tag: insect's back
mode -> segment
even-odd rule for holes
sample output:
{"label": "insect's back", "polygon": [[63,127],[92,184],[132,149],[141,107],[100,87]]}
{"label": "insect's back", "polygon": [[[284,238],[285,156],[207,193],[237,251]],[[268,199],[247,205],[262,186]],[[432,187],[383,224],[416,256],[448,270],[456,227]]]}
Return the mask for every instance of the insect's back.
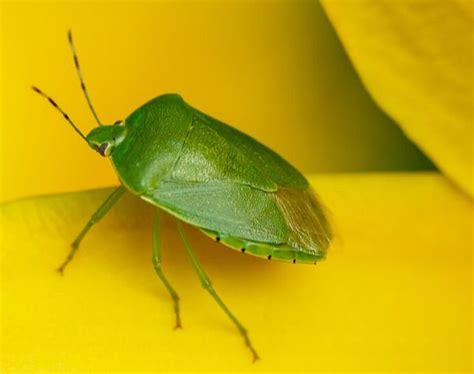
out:
{"label": "insect's back", "polygon": [[181,154],[173,170],[173,178],[183,180],[205,182],[212,180],[231,180],[239,183],[248,184],[266,191],[274,191],[280,186],[302,189],[307,188],[308,184],[304,177],[293,167],[276,153],[247,135],[230,126],[215,119],[193,108],[189,107],[193,115],[193,122]]}
{"label": "insect's back", "polygon": [[235,248],[266,257],[312,262],[323,257],[330,240],[330,229],[321,207],[304,177],[284,159],[257,141],[237,130],[189,106],[178,95],[162,95],[133,113],[125,122],[127,137],[114,152],[112,159],[123,183],[131,190],[146,200],[164,209],[181,219],[201,228],[210,235]]}
{"label": "insect's back", "polygon": [[170,94],[160,96],[152,100],[133,112],[122,124],[126,130],[126,134],[123,140],[115,149],[111,157],[114,165],[123,184],[134,193],[139,195],[158,187],[161,182],[169,173],[187,137],[192,120],[192,114],[184,105],[182,98],[177,95]]}

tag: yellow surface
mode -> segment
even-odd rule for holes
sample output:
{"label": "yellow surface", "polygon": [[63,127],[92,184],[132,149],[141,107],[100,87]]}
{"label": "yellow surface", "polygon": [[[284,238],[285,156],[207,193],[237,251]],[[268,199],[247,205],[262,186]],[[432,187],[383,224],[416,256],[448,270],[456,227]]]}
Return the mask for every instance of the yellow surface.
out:
{"label": "yellow surface", "polygon": [[209,1],[47,2],[0,1],[1,27],[2,78],[0,82],[2,99],[0,168],[1,172],[0,201],[42,193],[51,193],[87,189],[116,184],[117,180],[109,164],[85,145],[58,113],[29,88],[33,83],[54,97],[85,132],[95,126],[79,87],[66,37],[67,29],[72,29],[86,82],[100,117],[107,122],[122,119],[136,108],[157,95],[168,92],[179,92],[188,102],[254,136],[280,153],[305,172],[344,170],[407,169],[429,167],[429,163],[402,134],[399,128],[373,103],[354,71],[320,5],[314,0],[242,1]]}
{"label": "yellow surface", "polygon": [[61,278],[54,270],[68,251],[68,245],[92,212],[107,194],[105,190],[22,200],[2,207],[2,309],[3,373],[14,373],[29,370],[33,372],[149,372],[161,370],[282,371],[431,371],[472,372],[472,202],[446,179],[435,174],[326,175],[312,178],[313,184],[331,211],[338,238],[331,249],[327,260],[317,266],[297,265],[262,260],[226,248],[188,227],[191,240],[218,291],[248,328],[262,360],[253,365],[240,337],[231,324],[201,287],[182,249],[173,223],[168,218],[163,231],[164,269],[182,298],[183,331],[173,331],[174,316],[168,295],[153,272],[151,261],[151,225],[153,211],[149,205],[131,196],[126,196],[86,238],[76,259]]}
{"label": "yellow surface", "polygon": [[[27,199],[3,205],[0,225],[1,271],[1,372],[146,372],[186,370],[255,371],[443,371],[472,373],[472,202],[445,178],[435,174],[376,174],[372,175],[326,175],[312,181],[331,212],[338,235],[327,261],[315,267],[266,261],[232,251],[188,227],[192,242],[218,291],[247,328],[263,360],[254,366],[237,332],[200,285],[179,244],[173,222],[166,220],[163,235],[165,271],[182,298],[183,331],[172,331],[174,319],[170,299],[151,266],[151,207],[128,195],[85,240],[78,256],[62,279],[54,271],[68,251],[68,245],[106,194],[105,190]],[[99,114],[107,123],[120,119],[153,96],[166,92],[179,92],[193,105],[247,132],[272,147],[305,172],[380,169],[414,169],[431,166],[373,102],[357,76],[321,6],[315,1],[215,1],[197,2],[1,2],[0,201],[31,195],[113,185],[117,180],[108,162],[89,150],[54,110],[28,88],[33,82],[56,98],[85,132],[94,125],[80,90],[66,41],[66,29],[73,29],[84,75]],[[467,76],[464,69],[442,70],[438,78],[430,76],[432,69],[410,70],[413,83],[439,82],[439,86],[420,85],[419,96],[439,101],[427,108],[419,103],[408,115],[417,117],[416,125],[397,115],[375,93],[374,87],[393,93],[396,100],[405,100],[394,92],[390,71],[379,70],[377,83],[368,80],[380,60],[388,64],[406,56],[383,28],[373,30],[364,40],[381,42],[395,51],[393,56],[374,56],[372,49],[357,45],[371,60],[360,64],[342,30],[344,26],[327,5],[327,9],[370,93],[441,166],[459,180],[464,180],[466,141],[473,138],[465,125],[466,79],[462,80],[458,97],[445,89],[447,72]],[[448,151],[449,145],[426,146],[424,139],[437,139],[438,132],[424,125],[443,108],[451,114],[439,128],[446,142],[459,144],[459,154]],[[353,2],[343,2],[358,23],[361,10],[376,21],[385,19],[377,4],[353,10]],[[413,40],[404,13],[394,27],[398,37]],[[442,31],[455,52],[469,33],[455,35]],[[429,32],[419,45],[421,52],[434,53],[432,39]],[[451,23],[449,13],[432,13],[419,4],[424,13],[439,14],[436,27]],[[448,9],[461,2],[424,2]],[[352,33],[357,43],[365,29],[359,25]],[[371,69],[366,76],[361,66]]]}
{"label": "yellow surface", "polygon": [[350,57],[367,88],[375,100],[403,129],[406,133],[437,165],[445,173],[470,194],[474,196],[473,161],[474,124],[473,119],[473,91],[474,73],[473,68],[474,4],[473,0],[429,1],[400,1],[378,0],[345,1],[324,0],[323,4]]}

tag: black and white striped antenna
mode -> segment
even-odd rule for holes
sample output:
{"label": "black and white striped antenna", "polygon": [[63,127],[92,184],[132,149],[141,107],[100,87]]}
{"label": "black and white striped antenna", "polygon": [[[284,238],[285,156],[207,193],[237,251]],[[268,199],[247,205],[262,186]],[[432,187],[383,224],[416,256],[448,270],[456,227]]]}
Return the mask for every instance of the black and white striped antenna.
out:
{"label": "black and white striped antenna", "polygon": [[80,67],[79,62],[73,41],[72,34],[71,30],[68,30],[68,39],[71,49],[77,74],[80,81],[81,88],[84,94],[87,101],[89,107],[93,115],[99,126],[102,126],[102,123],[99,118],[93,106],[88,93],[83,77]]}
{"label": "black and white striped antenna", "polygon": [[85,136],[74,123],[70,118],[66,112],[49,96],[43,92],[38,88],[32,85],[32,89],[37,93],[45,98],[49,101],[51,105],[55,107],[71,125],[78,134],[87,142],[88,142],[86,137]]}

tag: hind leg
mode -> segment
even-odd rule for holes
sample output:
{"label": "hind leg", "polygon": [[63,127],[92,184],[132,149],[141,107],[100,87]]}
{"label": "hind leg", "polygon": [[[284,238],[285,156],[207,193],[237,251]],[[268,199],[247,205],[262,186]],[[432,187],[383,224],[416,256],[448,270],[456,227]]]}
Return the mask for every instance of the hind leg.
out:
{"label": "hind leg", "polygon": [[246,345],[250,350],[252,354],[254,362],[259,359],[259,357],[251,342],[246,329],[239,321],[229,309],[214,289],[210,280],[204,271],[202,267],[187,240],[183,229],[181,223],[177,220],[178,231],[184,247],[187,254],[191,261],[193,266],[197,273],[203,287],[207,291],[208,291],[217,303],[231,320],[237,328],[242,336]]}

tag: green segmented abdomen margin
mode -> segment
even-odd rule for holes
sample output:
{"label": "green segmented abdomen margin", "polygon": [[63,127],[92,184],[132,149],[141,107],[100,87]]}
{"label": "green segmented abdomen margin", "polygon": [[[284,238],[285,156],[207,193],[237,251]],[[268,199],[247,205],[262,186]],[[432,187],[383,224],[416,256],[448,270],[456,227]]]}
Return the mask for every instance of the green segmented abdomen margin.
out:
{"label": "green segmented abdomen margin", "polygon": [[219,242],[235,250],[270,260],[280,260],[295,263],[315,264],[320,260],[324,260],[326,253],[325,251],[318,251],[311,253],[296,249],[286,244],[278,244],[274,245],[267,243],[261,243],[245,239],[235,237],[201,228],[199,229],[206,235]]}

